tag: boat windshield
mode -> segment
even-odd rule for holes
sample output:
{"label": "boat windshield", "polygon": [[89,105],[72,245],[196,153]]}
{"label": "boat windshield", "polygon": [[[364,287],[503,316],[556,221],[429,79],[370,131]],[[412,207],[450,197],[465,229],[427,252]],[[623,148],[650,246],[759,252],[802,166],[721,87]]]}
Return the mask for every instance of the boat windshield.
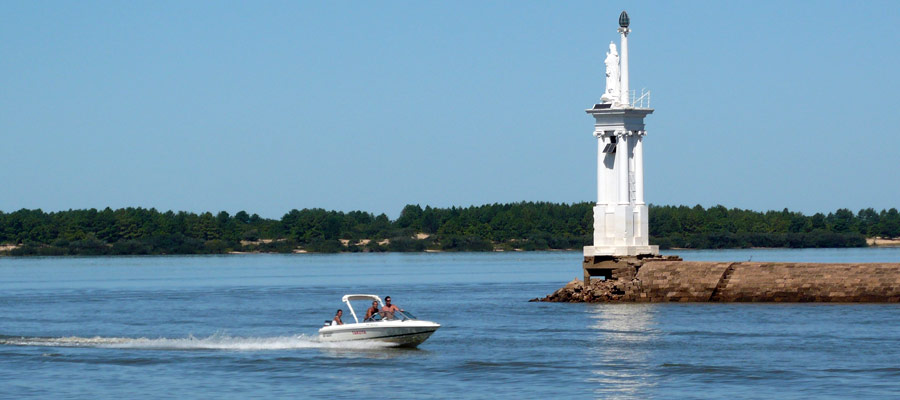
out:
{"label": "boat windshield", "polygon": [[382,311],[373,315],[372,317],[364,322],[390,321],[398,320],[402,321],[411,320],[415,320],[417,319],[413,314],[408,311],[395,311],[394,312]]}
{"label": "boat windshield", "polygon": [[[366,322],[389,321],[398,321],[417,320],[418,318],[409,311],[403,310],[391,312],[383,311],[379,311],[369,318],[364,318],[371,308],[373,300],[376,302],[377,311],[383,309],[384,305],[377,296],[365,295],[347,295],[345,298],[350,313],[356,321],[352,319],[348,322],[356,322],[361,323]],[[345,317],[345,324],[347,322]]]}

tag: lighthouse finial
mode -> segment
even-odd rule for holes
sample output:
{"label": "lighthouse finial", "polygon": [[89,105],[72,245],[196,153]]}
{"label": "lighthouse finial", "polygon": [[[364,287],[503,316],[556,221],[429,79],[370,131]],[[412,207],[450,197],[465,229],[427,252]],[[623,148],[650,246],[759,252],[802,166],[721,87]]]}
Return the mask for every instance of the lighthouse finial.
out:
{"label": "lighthouse finial", "polygon": [[620,27],[624,28],[628,28],[630,21],[628,14],[623,10],[619,17],[619,23]]}

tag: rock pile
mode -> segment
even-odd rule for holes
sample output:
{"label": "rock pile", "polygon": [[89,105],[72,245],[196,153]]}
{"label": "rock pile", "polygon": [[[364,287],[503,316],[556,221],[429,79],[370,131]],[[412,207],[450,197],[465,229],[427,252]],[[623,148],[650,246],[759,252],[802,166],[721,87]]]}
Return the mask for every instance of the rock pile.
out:
{"label": "rock pile", "polygon": [[548,296],[541,298],[535,298],[529,301],[534,302],[594,302],[598,303],[603,302],[610,302],[633,301],[628,294],[636,292],[635,285],[639,285],[639,281],[627,281],[623,279],[609,280],[592,279],[588,288],[586,289],[582,280],[575,279]]}

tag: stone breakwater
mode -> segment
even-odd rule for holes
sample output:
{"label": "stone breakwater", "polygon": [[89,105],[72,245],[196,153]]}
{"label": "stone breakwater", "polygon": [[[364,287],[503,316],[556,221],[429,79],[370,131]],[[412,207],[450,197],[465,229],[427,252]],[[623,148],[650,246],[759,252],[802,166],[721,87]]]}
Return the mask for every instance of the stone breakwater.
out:
{"label": "stone breakwater", "polygon": [[582,280],[576,279],[547,297],[530,300],[550,302],[900,302],[900,263],[829,264],[817,263],[731,262],[692,262],[673,260],[638,260],[618,264],[605,279],[590,279],[587,287]]}

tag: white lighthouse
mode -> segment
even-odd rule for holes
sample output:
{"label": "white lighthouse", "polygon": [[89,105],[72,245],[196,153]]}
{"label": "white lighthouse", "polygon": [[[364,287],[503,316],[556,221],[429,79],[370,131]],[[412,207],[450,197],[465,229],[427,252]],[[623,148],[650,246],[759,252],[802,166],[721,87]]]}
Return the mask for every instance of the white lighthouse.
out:
{"label": "white lighthouse", "polygon": [[595,118],[594,135],[598,140],[597,189],[597,202],[593,210],[594,218],[593,246],[585,246],[584,257],[606,256],[619,257],[647,255],[659,255],[658,246],[649,246],[648,210],[644,197],[643,156],[643,140],[646,135],[644,118],[655,110],[649,108],[649,92],[644,92],[636,98],[629,91],[628,51],[629,17],[623,10],[619,19],[621,44],[621,53],[617,52],[615,44],[611,42],[606,59],[606,90],[601,98],[601,103],[585,111]]}

